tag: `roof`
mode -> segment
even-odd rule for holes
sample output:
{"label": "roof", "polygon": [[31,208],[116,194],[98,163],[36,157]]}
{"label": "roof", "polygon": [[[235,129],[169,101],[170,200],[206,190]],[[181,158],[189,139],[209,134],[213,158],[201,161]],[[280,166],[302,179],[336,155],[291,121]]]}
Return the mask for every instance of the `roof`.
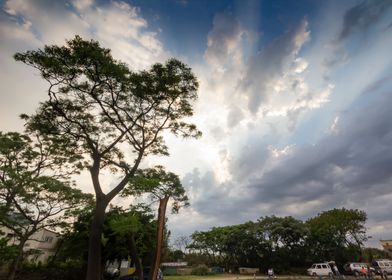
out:
{"label": "roof", "polygon": [[187,266],[187,262],[165,262],[160,264],[162,265],[160,266],[175,267]]}
{"label": "roof", "polygon": [[392,240],[380,240],[380,242],[384,250],[391,251],[392,251]]}

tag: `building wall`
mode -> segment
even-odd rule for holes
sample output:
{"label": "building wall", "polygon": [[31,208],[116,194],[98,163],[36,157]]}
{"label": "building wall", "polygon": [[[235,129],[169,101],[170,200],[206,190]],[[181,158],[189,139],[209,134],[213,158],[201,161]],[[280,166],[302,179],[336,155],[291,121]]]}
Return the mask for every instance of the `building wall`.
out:
{"label": "building wall", "polygon": [[[27,259],[33,262],[37,262],[46,263],[49,257],[54,255],[56,248],[56,244],[60,236],[59,234],[50,230],[45,229],[41,229],[32,235],[30,239],[25,243],[24,250],[26,252],[30,250],[36,251],[37,254],[31,255]],[[6,237],[10,238],[9,245],[16,244],[20,242],[12,235],[12,231],[7,228],[1,227],[0,231],[3,232],[2,237]]]}

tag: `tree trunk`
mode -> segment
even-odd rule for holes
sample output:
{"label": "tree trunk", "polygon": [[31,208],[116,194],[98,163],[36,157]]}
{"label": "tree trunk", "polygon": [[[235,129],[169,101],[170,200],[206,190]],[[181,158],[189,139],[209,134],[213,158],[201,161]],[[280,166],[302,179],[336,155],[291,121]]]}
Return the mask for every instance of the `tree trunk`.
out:
{"label": "tree trunk", "polygon": [[160,200],[158,214],[158,218],[157,237],[157,241],[155,253],[152,266],[151,265],[151,270],[149,278],[149,280],[156,280],[158,275],[158,272],[160,264],[161,255],[163,239],[164,232],[165,216],[166,209],[169,198],[170,197],[166,197]]}
{"label": "tree trunk", "polygon": [[103,229],[103,226],[105,218],[105,210],[108,204],[105,199],[101,199],[97,198],[96,207],[91,226],[90,230],[89,243],[88,257],[87,270],[86,280],[100,280],[102,271],[101,270],[101,241]]}
{"label": "tree trunk", "polygon": [[142,264],[138,255],[137,250],[136,243],[134,238],[134,234],[131,234],[129,238],[129,242],[131,257],[134,260],[136,269],[136,273],[139,279],[143,280],[144,279],[143,270]]}
{"label": "tree trunk", "polygon": [[27,238],[22,238],[18,246],[18,255],[17,257],[12,263],[10,271],[8,275],[8,280],[13,280],[15,279],[16,273],[19,267],[19,265],[23,258],[23,248],[27,240]]}

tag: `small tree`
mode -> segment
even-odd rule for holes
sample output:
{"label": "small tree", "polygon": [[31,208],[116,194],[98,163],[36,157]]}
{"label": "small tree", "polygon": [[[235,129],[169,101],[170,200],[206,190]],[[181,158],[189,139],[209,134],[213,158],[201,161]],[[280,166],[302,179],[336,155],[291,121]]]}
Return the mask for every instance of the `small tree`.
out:
{"label": "small tree", "polygon": [[[168,150],[161,135],[164,130],[186,137],[197,137],[201,134],[194,125],[186,123],[181,119],[191,116],[193,112],[190,102],[197,97],[198,83],[190,68],[174,58],[163,64],[155,64],[147,71],[133,72],[123,63],[114,60],[108,49],[102,48],[97,41],[86,41],[77,36],[73,40],[67,41],[67,46],[46,46],[43,50],[31,51],[16,54],[15,59],[40,70],[41,75],[49,84],[48,93],[49,99],[41,104],[37,113],[29,118],[29,127],[55,139],[62,139],[71,144],[67,150],[82,155],[84,160],[79,161],[90,173],[96,197],[94,217],[91,225],[87,276],[87,280],[99,280],[101,276],[101,238],[105,216],[105,210],[110,201],[122,190],[134,175],[144,157],[151,154],[168,155]],[[105,193],[101,184],[100,175],[104,169],[117,175],[116,184],[111,190]]]}
{"label": "small tree", "polygon": [[55,229],[66,225],[71,215],[81,207],[92,202],[92,196],[82,193],[79,189],[71,188],[67,181],[60,181],[59,178],[66,178],[67,174],[58,173],[61,168],[54,170],[59,163],[68,164],[63,154],[56,154],[52,147],[48,147],[46,140],[38,137],[36,141],[32,141],[28,136],[17,133],[8,133],[4,134],[0,132],[0,221],[0,225],[10,229],[19,242],[17,246],[18,252],[10,271],[9,279],[14,279],[19,264],[23,257],[23,249],[26,242],[32,238],[33,234],[44,228]]}
{"label": "small tree", "polygon": [[124,190],[123,195],[139,195],[143,193],[150,193],[153,200],[159,200],[158,216],[157,237],[156,248],[150,274],[149,276],[150,280],[157,279],[161,256],[164,234],[165,218],[166,210],[169,199],[173,199],[173,206],[172,208],[173,212],[178,212],[181,207],[189,205],[187,196],[179,178],[177,175],[171,172],[166,172],[162,166],[157,166],[153,168],[138,171],[136,176],[130,180],[129,187]]}
{"label": "small tree", "polygon": [[179,250],[184,253],[182,254],[187,254],[189,251],[189,245],[191,244],[192,240],[190,236],[187,236],[183,235],[176,238],[173,243],[173,247],[178,250]]}
{"label": "small tree", "polygon": [[[106,247],[113,246],[111,250],[106,250],[111,259],[124,259],[130,255],[132,260],[135,264],[137,274],[139,279],[144,279],[142,266],[137,248],[135,235],[141,232],[141,228],[145,226],[146,230],[147,226],[142,224],[138,216],[142,213],[138,213],[133,210],[129,211],[125,211],[121,209],[112,209],[107,221],[108,227],[111,236],[108,236],[110,244],[106,244],[105,248]],[[145,231],[147,235],[148,230]],[[118,246],[114,246],[112,245],[120,245]],[[109,254],[112,253],[112,256]]]}

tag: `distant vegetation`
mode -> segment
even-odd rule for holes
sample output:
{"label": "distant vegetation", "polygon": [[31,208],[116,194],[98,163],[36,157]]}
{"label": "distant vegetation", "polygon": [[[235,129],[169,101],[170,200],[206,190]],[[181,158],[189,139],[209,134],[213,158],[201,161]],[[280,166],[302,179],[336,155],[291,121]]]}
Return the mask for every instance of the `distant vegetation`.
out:
{"label": "distant vegetation", "polygon": [[193,264],[203,263],[209,266],[222,266],[228,271],[237,271],[239,267],[252,267],[259,268],[264,271],[272,266],[276,272],[285,273],[303,273],[305,268],[314,262],[334,260],[340,266],[349,261],[370,261],[374,258],[386,256],[383,251],[375,249],[364,249],[364,243],[368,238],[365,225],[366,219],[366,213],[362,211],[342,208],[323,212],[304,222],[290,216],[286,217],[267,216],[261,218],[255,222],[249,222],[238,225],[219,227],[215,227],[207,231],[198,231],[192,234],[192,238],[188,240],[187,251],[183,258]]}

